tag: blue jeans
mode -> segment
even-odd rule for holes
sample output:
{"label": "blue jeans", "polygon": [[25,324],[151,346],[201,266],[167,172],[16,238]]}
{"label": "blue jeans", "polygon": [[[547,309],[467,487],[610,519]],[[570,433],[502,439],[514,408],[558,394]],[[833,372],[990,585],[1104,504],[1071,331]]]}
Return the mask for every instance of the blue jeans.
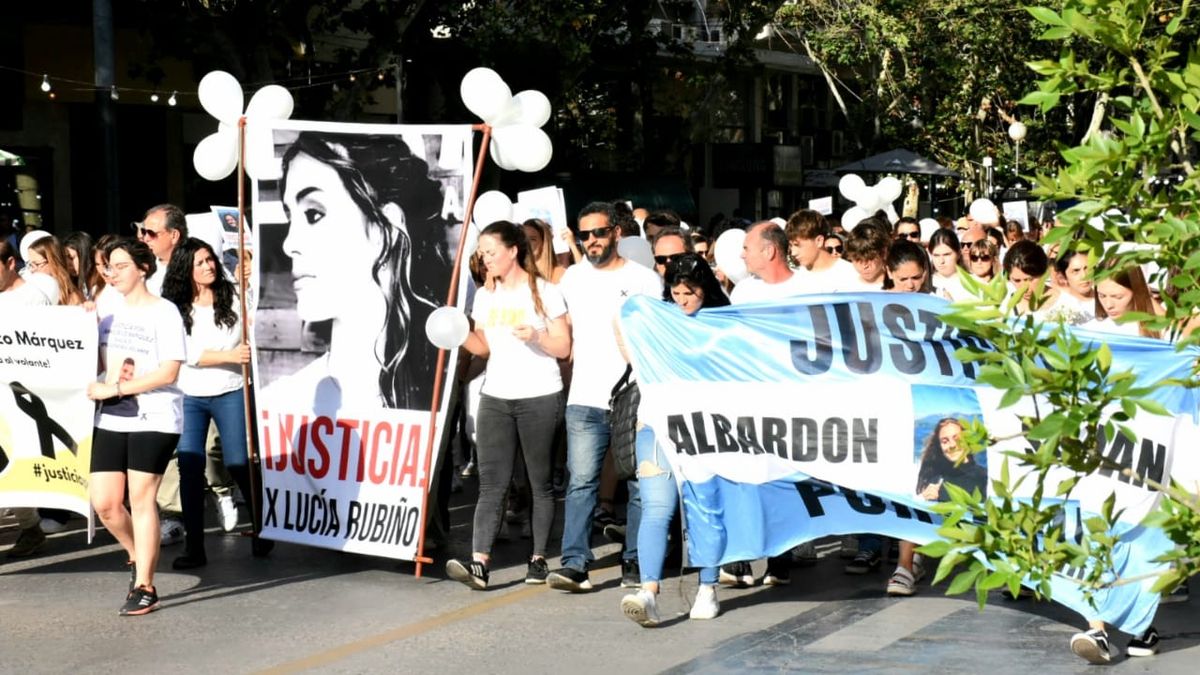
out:
{"label": "blue jeans", "polygon": [[[641,501],[641,517],[637,535],[638,559],[642,583],[661,581],[670,525],[679,500],[679,491],[668,462],[650,427],[644,426],[638,430],[637,438],[638,482]],[[700,569],[700,584],[716,584],[718,579],[718,567],[706,567]]]}
{"label": "blue jeans", "polygon": [[[562,566],[586,572],[589,563],[594,560],[590,544],[593,512],[596,506],[599,480],[604,458],[609,448],[611,432],[606,410],[601,408],[568,404],[565,411],[568,450],[567,465],[570,476],[565,498],[565,510],[561,560]],[[637,531],[641,513],[636,480],[630,480],[627,513],[626,549],[623,555],[623,560],[637,560]]]}
{"label": "blue jeans", "polygon": [[239,389],[215,396],[185,396],[183,403],[184,426],[177,448],[180,477],[180,499],[189,552],[203,551],[204,494],[205,484],[206,444],[210,420],[215,423],[220,437],[223,463],[245,496],[251,498],[249,478],[245,408],[243,390]]}

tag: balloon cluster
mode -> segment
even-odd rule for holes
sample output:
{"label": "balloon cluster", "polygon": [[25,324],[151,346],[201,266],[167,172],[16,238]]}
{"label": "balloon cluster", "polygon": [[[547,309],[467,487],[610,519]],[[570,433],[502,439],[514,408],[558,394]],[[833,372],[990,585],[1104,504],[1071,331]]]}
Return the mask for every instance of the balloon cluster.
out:
{"label": "balloon cluster", "polygon": [[[211,71],[200,81],[198,94],[202,107],[219,122],[218,130],[205,138],[197,145],[193,155],[193,164],[198,174],[210,181],[223,180],[236,168],[238,160],[238,138],[237,125],[243,114],[244,94],[241,85],[233,75],[223,71]],[[290,92],[284,87],[277,85],[267,85],[259,90],[252,96],[244,114],[249,119],[287,119],[292,114],[294,102]],[[247,169],[253,177],[256,172],[252,163],[248,163]]]}
{"label": "balloon cluster", "polygon": [[549,164],[553,151],[549,136],[540,128],[550,120],[551,110],[549,99],[540,91],[526,90],[513,94],[510,88],[496,72],[487,68],[479,67],[471,70],[463,77],[460,87],[461,98],[468,109],[492,127],[490,154],[494,162],[502,169],[537,173]]}
{"label": "balloon cluster", "polygon": [[894,201],[899,198],[903,190],[903,184],[899,179],[889,176],[882,179],[873,186],[867,186],[858,174],[846,174],[839,181],[839,191],[843,197],[855,203],[855,206],[847,210],[842,217],[842,226],[847,232],[852,230],[860,221],[872,216],[877,210],[883,210],[893,224],[899,217],[894,207]]}

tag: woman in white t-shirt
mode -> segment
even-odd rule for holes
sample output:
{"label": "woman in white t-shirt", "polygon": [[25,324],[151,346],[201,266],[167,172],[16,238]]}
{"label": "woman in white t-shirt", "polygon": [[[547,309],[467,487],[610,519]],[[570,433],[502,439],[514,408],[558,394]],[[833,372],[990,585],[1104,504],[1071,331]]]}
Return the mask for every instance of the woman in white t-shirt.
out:
{"label": "woman in white t-shirt", "polygon": [[[131,584],[120,615],[145,615],[158,607],[158,600],[153,577],[159,555],[160,527],[156,498],[163,473],[178,442],[182,428],[182,394],[175,384],[186,352],[183,322],[175,305],[148,292],[145,280],[156,271],[156,259],[145,243],[122,238],[108,245],[106,277],[110,285],[124,296],[124,303],[114,314],[104,353],[106,379],[89,384],[88,397],[100,402],[92,445],[90,484],[91,500],[100,520],[130,556]],[[129,510],[123,505],[128,488]]]}
{"label": "woman in white t-shirt", "polygon": [[963,263],[963,255],[957,235],[952,229],[939,228],[930,237],[927,246],[933,271],[931,281],[934,291],[940,296],[953,301],[969,298],[958,275]]}
{"label": "woman in white t-shirt", "polygon": [[1121,318],[1128,313],[1137,312],[1153,315],[1159,313],[1140,267],[1135,265],[1115,273],[1108,278],[1095,284],[1095,320],[1083,324],[1083,328],[1116,334],[1160,338],[1161,334],[1139,322],[1122,322]]}
{"label": "woman in white t-shirt", "polygon": [[477,442],[479,489],[473,524],[472,560],[450,560],[445,567],[450,577],[480,591],[487,587],[491,550],[504,514],[504,496],[510,482],[518,444],[524,459],[532,493],[532,524],[533,546],[525,583],[544,584],[548,571],[545,555],[555,511],[551,474],[554,437],[563,415],[562,382],[557,360],[571,354],[571,338],[564,299],[556,287],[540,277],[523,227],[503,220],[483,228],[477,246],[487,271],[487,283],[476,292],[472,314],[475,326],[463,346],[474,355],[489,357],[477,415]]}
{"label": "woman in white t-shirt", "polygon": [[[193,237],[178,245],[172,255],[163,283],[163,296],[178,306],[187,335],[187,359],[179,374],[178,386],[183,393],[183,431],[178,447],[181,507],[186,534],[184,553],[173,561],[172,568],[179,570],[201,567],[207,563],[204,541],[204,501],[207,433],[211,422],[215,422],[221,441],[222,461],[244,495],[252,495],[248,464],[244,385],[242,366],[250,362],[250,347],[243,340],[239,301],[234,285],[224,274],[216,253],[208,243]],[[256,539],[253,551],[259,556],[268,542]]]}

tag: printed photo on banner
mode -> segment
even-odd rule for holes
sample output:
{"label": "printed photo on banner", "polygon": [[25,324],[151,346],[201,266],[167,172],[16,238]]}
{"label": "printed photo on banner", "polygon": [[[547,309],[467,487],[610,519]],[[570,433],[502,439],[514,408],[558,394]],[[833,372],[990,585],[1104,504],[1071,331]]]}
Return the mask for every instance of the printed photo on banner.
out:
{"label": "printed photo on banner", "polygon": [[25,307],[19,312],[4,312],[0,333],[0,507],[41,507],[65,509],[87,516],[90,512],[87,488],[95,404],[86,397],[86,386],[94,377],[97,356],[96,317],[77,307]]}
{"label": "printed photo on banner", "polygon": [[[260,167],[254,189],[259,290],[254,333],[260,441],[264,454],[264,535],[273,539],[410,560],[416,554],[415,524],[423,523],[422,506],[438,350],[427,339],[424,324],[432,311],[445,303],[464,212],[463,198],[472,182],[470,126],[389,126],[280,121],[269,131],[270,143],[249,144],[268,155],[251,159]],[[454,353],[445,366],[453,372]]]}
{"label": "printed photo on banner", "polygon": [[982,411],[976,392],[971,388],[916,384],[911,387],[914,410],[914,458],[917,468],[915,495],[929,501],[949,501],[945,484],[950,483],[970,492],[978,487],[982,495],[987,495],[987,477],[986,452],[970,454],[963,442],[964,422],[982,420]]}

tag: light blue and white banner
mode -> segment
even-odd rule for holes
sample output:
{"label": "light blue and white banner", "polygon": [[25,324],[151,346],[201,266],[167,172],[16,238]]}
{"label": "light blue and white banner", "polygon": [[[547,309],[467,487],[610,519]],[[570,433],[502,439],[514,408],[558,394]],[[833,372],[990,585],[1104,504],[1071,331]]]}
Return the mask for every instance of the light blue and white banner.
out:
{"label": "light blue and white banner", "polygon": [[[633,298],[623,307],[621,325],[642,391],[639,419],[653,428],[680,482],[689,530],[692,564],[709,565],[779,554],[802,542],[832,534],[873,532],[921,543],[935,541],[938,519],[923,509],[944,498],[946,483],[987,493],[991,480],[999,480],[1004,451],[1027,448],[1018,416],[1035,410],[1032,398],[1000,411],[1000,391],[976,382],[977,366],[954,358],[959,346],[989,346],[939,321],[948,303],[933,296],[889,293],[802,296],[778,303],[733,306],[686,316],[672,304],[648,298]],[[1197,394],[1183,388],[1164,388],[1155,396],[1173,415],[1142,414],[1124,425],[1130,433],[1104,439],[1104,454],[1139,475],[1162,482],[1171,479],[1178,449],[1196,432]],[[1155,570],[1152,560],[1171,546],[1160,534],[1135,527],[1156,505],[1160,495],[1139,482],[1104,470],[1081,480],[1072,494],[1085,518],[1115,493],[1124,531],[1115,574],[1125,579]],[[1054,587],[1054,599],[1092,618],[1101,618],[1128,632],[1140,632],[1151,620],[1159,598],[1147,591],[1153,580],[1121,586],[1099,595],[1099,612],[1089,607],[1067,574]],[[1082,339],[1108,343],[1113,352],[1113,371],[1132,368],[1146,383],[1187,376],[1196,353],[1179,354],[1165,341],[1077,332]],[[994,436],[1011,438],[957,465],[960,419],[982,419]],[[1180,462],[1178,477],[1195,482],[1192,457]],[[1051,475],[1046,494],[1069,473]],[[1014,484],[1020,472],[1009,466]]]}

